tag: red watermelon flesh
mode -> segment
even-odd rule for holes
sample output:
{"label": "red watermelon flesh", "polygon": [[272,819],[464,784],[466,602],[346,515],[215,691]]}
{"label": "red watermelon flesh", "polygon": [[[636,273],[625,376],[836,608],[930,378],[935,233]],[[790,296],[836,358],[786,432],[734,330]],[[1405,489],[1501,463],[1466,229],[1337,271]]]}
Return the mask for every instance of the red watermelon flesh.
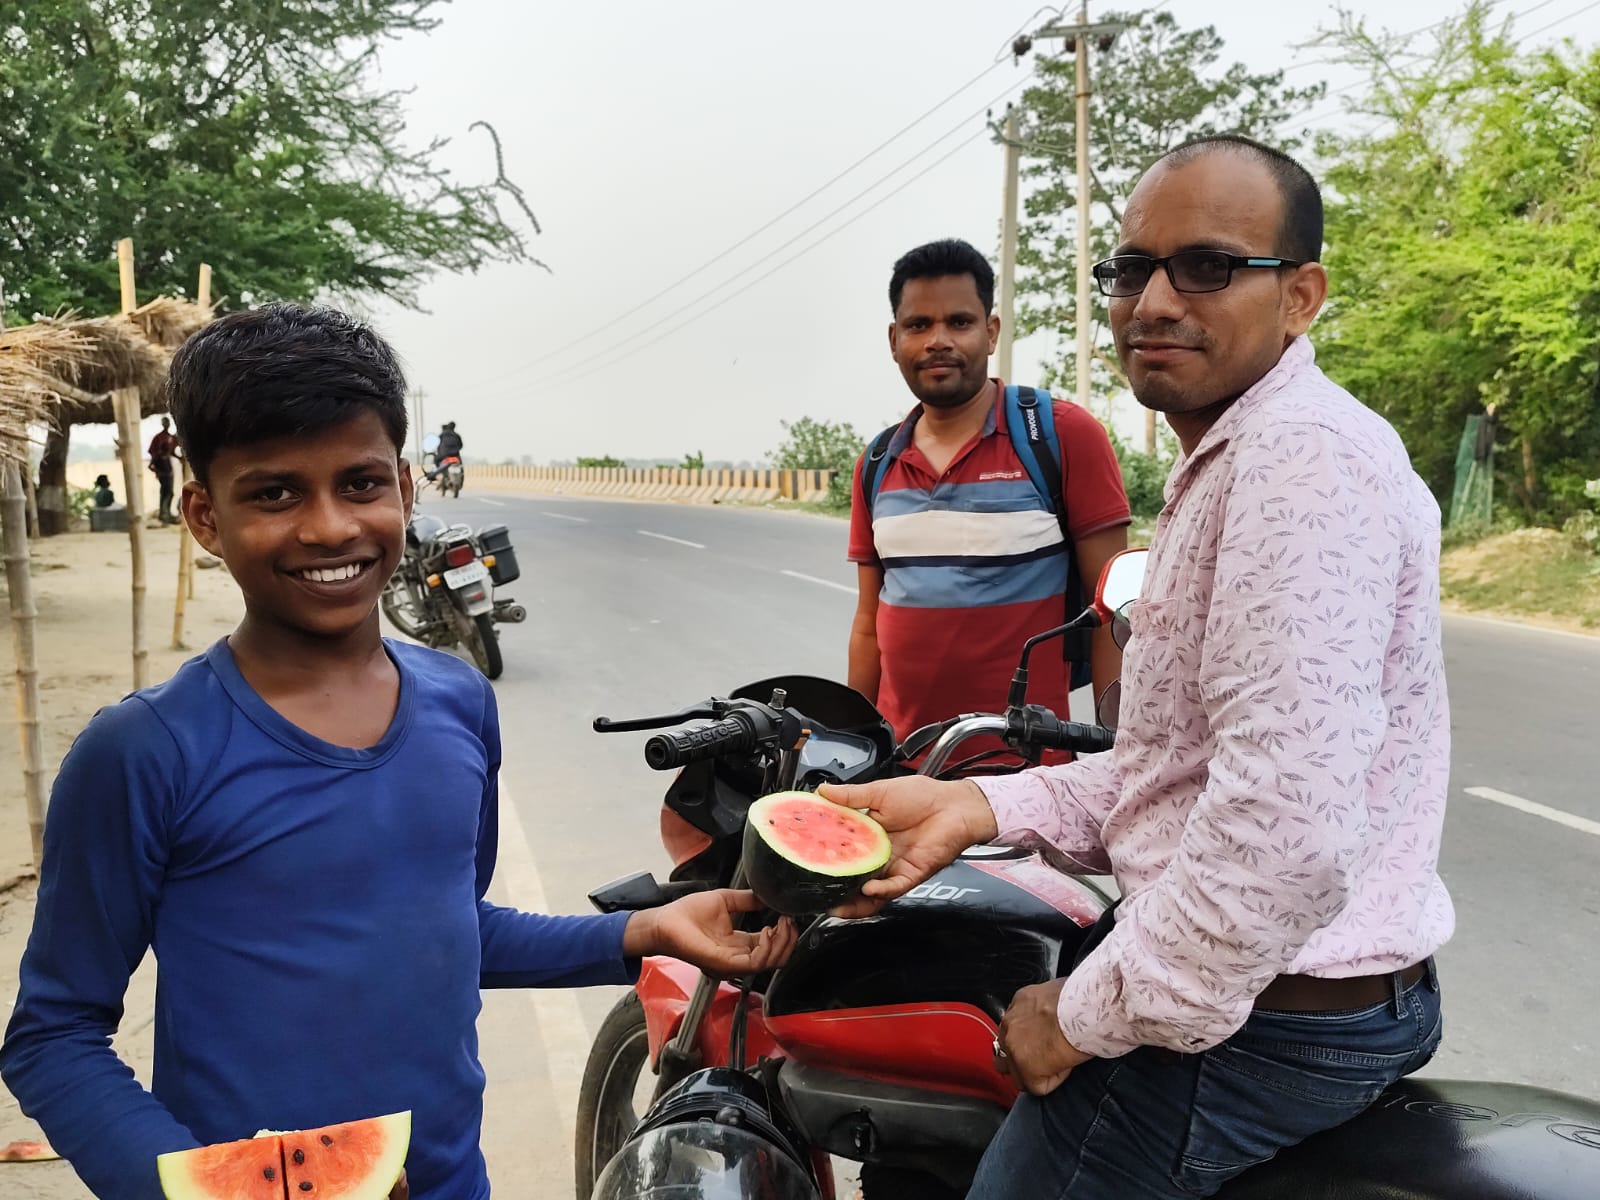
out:
{"label": "red watermelon flesh", "polygon": [[410,1111],[304,1131],[262,1133],[255,1138],[162,1155],[156,1160],[163,1190],[169,1200],[386,1200],[400,1176],[409,1144],[411,1116]]}
{"label": "red watermelon flesh", "polygon": [[786,792],[764,797],[753,804],[748,812],[742,857],[748,884],[763,902],[776,911],[796,916],[820,913],[854,897],[866,881],[884,872],[890,857],[890,841],[884,829],[870,817],[807,792]]}
{"label": "red watermelon flesh", "polygon": [[284,1200],[285,1192],[282,1152],[277,1138],[253,1138],[160,1155],[157,1160],[158,1172],[165,1195],[173,1200]]}
{"label": "red watermelon flesh", "polygon": [[287,1200],[385,1200],[399,1177],[409,1142],[410,1112],[282,1135]]}

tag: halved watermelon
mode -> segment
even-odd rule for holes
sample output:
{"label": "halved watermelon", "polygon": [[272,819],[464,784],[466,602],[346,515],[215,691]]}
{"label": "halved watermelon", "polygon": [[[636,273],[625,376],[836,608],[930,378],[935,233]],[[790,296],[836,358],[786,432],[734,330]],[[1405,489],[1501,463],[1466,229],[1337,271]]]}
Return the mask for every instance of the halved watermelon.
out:
{"label": "halved watermelon", "polygon": [[412,1114],[406,1112],[303,1131],[283,1132],[263,1131],[254,1138],[161,1155],[157,1160],[158,1172],[167,1200],[385,1200],[400,1177],[409,1144]]}
{"label": "halved watermelon", "polygon": [[891,857],[888,835],[873,818],[806,792],[782,792],[758,800],[749,808],[743,843],[743,861],[747,883],[765,905],[781,913],[798,916],[823,912],[856,896],[865,882],[883,873]]}

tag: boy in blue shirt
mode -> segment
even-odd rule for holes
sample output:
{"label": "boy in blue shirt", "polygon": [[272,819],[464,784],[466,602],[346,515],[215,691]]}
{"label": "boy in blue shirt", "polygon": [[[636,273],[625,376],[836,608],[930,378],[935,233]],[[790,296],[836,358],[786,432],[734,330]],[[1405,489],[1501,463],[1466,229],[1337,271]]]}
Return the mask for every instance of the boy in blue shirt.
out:
{"label": "boy in blue shirt", "polygon": [[[67,754],[51,796],[36,916],[0,1061],[6,1085],[101,1200],[157,1200],[156,1155],[276,1129],[307,1128],[411,1108],[414,1132],[406,1171],[415,1200],[482,1200],[489,1191],[479,1140],[484,1078],[475,1040],[480,988],[628,983],[638,956],[666,953],[726,975],[762,971],[786,958],[795,934],[787,922],[753,935],[734,929],[734,916],[760,907],[750,892],[706,892],[650,912],[586,917],[524,914],[484,900],[495,862],[501,742],[494,694],[479,672],[449,655],[380,637],[378,597],[402,554],[413,484],[400,452],[406,433],[406,385],[392,349],[370,329],[337,312],[280,305],[223,317],[192,338],[173,360],[169,404],[196,478],[182,494],[183,514],[200,545],[225,562],[244,593],[246,615],[236,631],[162,683],[99,712]],[[129,976],[150,948],[158,959],[153,1088],[147,1092],[110,1048]]]}

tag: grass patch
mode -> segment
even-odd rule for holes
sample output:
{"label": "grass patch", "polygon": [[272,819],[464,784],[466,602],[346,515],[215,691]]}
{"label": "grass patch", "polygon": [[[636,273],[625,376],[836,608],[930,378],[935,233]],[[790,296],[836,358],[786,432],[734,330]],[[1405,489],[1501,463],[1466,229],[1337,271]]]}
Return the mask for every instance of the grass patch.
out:
{"label": "grass patch", "polygon": [[1571,536],[1549,529],[1525,529],[1489,536],[1470,544],[1452,547],[1444,552],[1441,563],[1441,593],[1446,604],[1468,610],[1574,629],[1600,630],[1600,557],[1580,547]]}

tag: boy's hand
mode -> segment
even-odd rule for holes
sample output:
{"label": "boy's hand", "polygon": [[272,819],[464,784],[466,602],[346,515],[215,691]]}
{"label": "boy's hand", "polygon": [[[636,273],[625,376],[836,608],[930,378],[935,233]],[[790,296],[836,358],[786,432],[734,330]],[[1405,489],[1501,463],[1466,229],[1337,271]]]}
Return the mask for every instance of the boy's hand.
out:
{"label": "boy's hand", "polygon": [[409,1200],[410,1196],[407,1176],[403,1169],[389,1195],[388,1200]]}
{"label": "boy's hand", "polygon": [[971,780],[941,781],[921,776],[907,776],[858,785],[824,785],[817,790],[822,797],[845,807],[866,810],[890,835],[891,857],[885,876],[865,883],[861,897],[832,911],[834,916],[850,918],[870,916],[889,900],[899,897],[954,861],[965,848],[992,840],[998,832],[993,812],[984,793]]}
{"label": "boy's hand", "polygon": [[692,894],[664,906],[632,914],[624,930],[623,951],[625,957],[664,955],[686,961],[712,974],[726,977],[754,974],[780,966],[791,954],[797,937],[793,922],[787,917],[755,934],[734,929],[734,915],[764,908],[752,891],[726,889]]}

